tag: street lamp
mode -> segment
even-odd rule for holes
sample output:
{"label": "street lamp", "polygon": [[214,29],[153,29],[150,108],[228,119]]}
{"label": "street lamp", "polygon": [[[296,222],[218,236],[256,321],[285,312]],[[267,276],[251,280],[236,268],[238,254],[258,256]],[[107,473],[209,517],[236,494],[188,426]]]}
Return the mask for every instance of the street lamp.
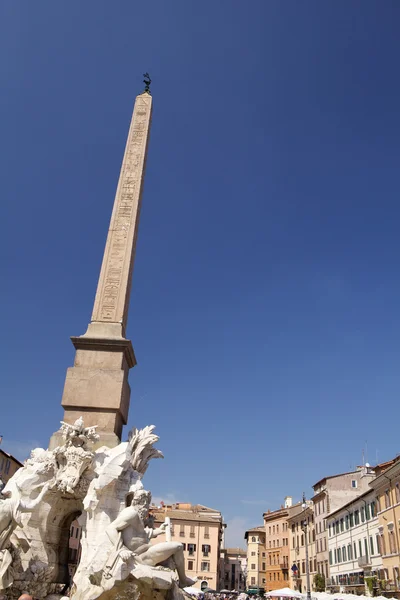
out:
{"label": "street lamp", "polygon": [[[307,595],[306,593],[307,600],[311,600],[311,590],[310,581],[309,558],[308,550],[307,533],[307,519],[304,519],[302,523],[302,529],[304,533],[305,539],[305,543],[306,565],[306,573],[307,591]],[[303,512],[307,510],[307,505],[304,493],[303,494],[302,505]]]}

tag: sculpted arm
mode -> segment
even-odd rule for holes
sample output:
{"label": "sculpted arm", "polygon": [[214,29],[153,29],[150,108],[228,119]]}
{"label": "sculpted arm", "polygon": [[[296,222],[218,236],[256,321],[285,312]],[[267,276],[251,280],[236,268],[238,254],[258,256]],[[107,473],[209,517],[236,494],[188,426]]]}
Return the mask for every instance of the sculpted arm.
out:
{"label": "sculpted arm", "polygon": [[29,512],[33,510],[41,501],[48,490],[49,485],[47,482],[43,487],[37,498],[29,502],[24,502],[20,499],[19,506],[19,510],[22,512]]}
{"label": "sculpted arm", "polygon": [[149,537],[152,538],[157,537],[162,534],[164,534],[167,528],[168,528],[168,524],[167,523],[163,523],[159,528],[152,529],[148,532],[150,533]]}
{"label": "sculpted arm", "polygon": [[116,545],[120,538],[120,533],[135,521],[137,513],[132,507],[128,507],[123,510],[120,514],[106,529],[106,533],[112,544]]}

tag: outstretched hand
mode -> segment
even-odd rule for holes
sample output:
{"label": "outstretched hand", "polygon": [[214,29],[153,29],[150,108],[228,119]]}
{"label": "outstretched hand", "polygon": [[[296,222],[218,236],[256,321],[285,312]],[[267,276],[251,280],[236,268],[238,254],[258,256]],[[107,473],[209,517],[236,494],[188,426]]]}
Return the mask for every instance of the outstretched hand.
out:
{"label": "outstretched hand", "polygon": [[135,557],[136,555],[135,553],[129,550],[123,550],[120,552],[120,556],[123,561],[124,562],[128,562],[130,559]]}

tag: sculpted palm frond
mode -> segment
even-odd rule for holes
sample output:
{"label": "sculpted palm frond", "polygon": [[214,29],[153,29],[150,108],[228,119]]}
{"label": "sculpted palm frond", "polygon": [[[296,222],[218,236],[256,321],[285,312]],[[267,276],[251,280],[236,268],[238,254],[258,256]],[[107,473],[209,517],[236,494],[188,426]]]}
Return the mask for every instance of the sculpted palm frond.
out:
{"label": "sculpted palm frond", "polygon": [[130,455],[130,461],[133,469],[142,475],[146,472],[150,460],[154,458],[162,458],[164,457],[161,451],[152,446],[159,440],[159,436],[153,433],[155,426],[151,425],[139,430],[134,428],[129,432],[128,441],[128,447],[127,451]]}

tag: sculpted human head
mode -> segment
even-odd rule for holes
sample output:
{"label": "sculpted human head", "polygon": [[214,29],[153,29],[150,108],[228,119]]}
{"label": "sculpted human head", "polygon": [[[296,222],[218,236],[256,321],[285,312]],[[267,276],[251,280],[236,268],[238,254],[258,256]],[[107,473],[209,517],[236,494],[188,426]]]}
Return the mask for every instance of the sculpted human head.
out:
{"label": "sculpted human head", "polygon": [[136,507],[140,515],[143,519],[147,516],[149,509],[151,501],[151,492],[141,489],[134,492],[132,499],[131,505]]}

